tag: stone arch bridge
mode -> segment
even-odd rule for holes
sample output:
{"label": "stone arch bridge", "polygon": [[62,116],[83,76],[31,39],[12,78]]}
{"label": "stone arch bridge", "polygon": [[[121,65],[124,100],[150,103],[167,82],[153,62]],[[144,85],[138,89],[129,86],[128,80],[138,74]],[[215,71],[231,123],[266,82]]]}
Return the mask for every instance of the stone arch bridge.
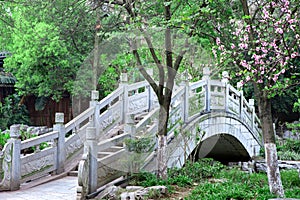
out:
{"label": "stone arch bridge", "polygon": [[[98,92],[92,91],[90,107],[65,125],[63,113],[56,113],[56,122],[52,132],[21,142],[18,138],[18,127],[11,127],[11,138],[2,151],[0,156],[3,175],[0,185],[1,190],[18,190],[22,184],[29,180],[33,180],[51,174],[59,174],[69,171],[79,163],[78,185],[78,193],[80,198],[84,198],[111,181],[113,182],[129,172],[143,170],[156,171],[156,140],[158,112],[159,108],[156,96],[146,81],[130,84],[127,80],[127,74],[122,74],[120,86],[104,99],[98,102]],[[262,145],[261,131],[259,119],[255,113],[254,100],[247,101],[243,96],[243,94],[228,83],[227,74],[223,73],[223,80],[210,80],[209,75],[209,68],[204,68],[203,77],[201,81],[190,83],[186,79],[174,88],[168,126],[168,145],[167,149],[168,159],[168,167],[182,167],[189,157],[197,158],[210,157],[223,161],[246,161],[257,155]],[[45,149],[36,148],[35,152],[29,155],[21,155],[22,150],[31,147],[39,147],[43,142],[47,142],[51,145]]]}

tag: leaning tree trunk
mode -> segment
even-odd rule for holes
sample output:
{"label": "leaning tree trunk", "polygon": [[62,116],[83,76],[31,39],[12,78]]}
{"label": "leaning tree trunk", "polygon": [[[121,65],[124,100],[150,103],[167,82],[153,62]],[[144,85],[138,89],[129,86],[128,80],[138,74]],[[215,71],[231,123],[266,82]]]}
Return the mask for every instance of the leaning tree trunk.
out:
{"label": "leaning tree trunk", "polygon": [[273,126],[272,116],[271,109],[271,102],[269,98],[268,100],[267,94],[264,93],[266,92],[262,92],[263,94],[258,96],[258,104],[260,119],[261,120],[263,136],[265,152],[265,156],[267,167],[267,173],[270,192],[277,195],[277,196],[282,197],[284,196],[284,192],[282,184],[281,179],[278,162],[278,158],[277,153],[275,141],[275,132]]}

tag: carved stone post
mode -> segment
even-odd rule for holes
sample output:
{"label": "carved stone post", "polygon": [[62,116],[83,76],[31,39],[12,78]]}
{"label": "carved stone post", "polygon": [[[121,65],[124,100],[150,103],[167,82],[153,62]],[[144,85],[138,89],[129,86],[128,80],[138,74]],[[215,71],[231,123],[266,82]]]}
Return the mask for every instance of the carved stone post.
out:
{"label": "carved stone post", "polygon": [[[148,99],[149,97],[148,102],[148,111],[149,113],[152,109],[154,104],[154,92],[151,86],[150,87],[150,83],[148,87],[147,86],[148,90]],[[153,70],[152,68],[148,68],[147,71],[148,74],[152,77],[153,77]]]}
{"label": "carved stone post", "polygon": [[221,82],[225,84],[225,98],[224,96],[225,100],[225,111],[228,111],[229,95],[229,88],[228,84],[229,80],[229,75],[227,71],[223,71],[222,74],[222,78]]}
{"label": "carved stone post", "polygon": [[237,89],[239,90],[240,94],[239,110],[239,114],[240,118],[242,118],[243,108],[243,93],[242,86],[243,86],[242,82],[237,82]]}
{"label": "carved stone post", "polygon": [[19,137],[20,135],[19,130],[20,132],[20,126],[18,125],[12,125],[10,128],[10,140],[13,146],[11,154],[12,158],[11,168],[10,174],[11,172],[10,186],[10,190],[12,191],[17,190],[20,188],[21,170],[21,159],[20,155],[21,149],[21,141]]}
{"label": "carved stone post", "polygon": [[189,109],[189,83],[188,72],[186,69],[183,74],[183,80],[181,84],[181,85],[185,87],[184,88],[183,105],[183,120],[184,122],[188,122],[189,112],[188,113]]}
{"label": "carved stone post", "polygon": [[56,113],[55,116],[55,123],[57,123],[53,126],[53,130],[56,131],[58,131],[57,152],[57,157],[56,170],[56,174],[60,174],[60,173],[64,172],[64,165],[66,156],[65,149],[65,137],[66,131],[65,133],[64,118],[64,113]]}
{"label": "carved stone post", "polygon": [[206,82],[205,99],[205,107],[207,112],[210,112],[211,94],[210,89],[211,91],[210,82],[210,74],[211,72],[209,67],[208,66],[203,68],[203,75],[202,80],[205,80]]}
{"label": "carved stone post", "polygon": [[126,123],[124,129],[125,133],[127,133],[131,135],[131,136],[135,136],[136,133],[136,129],[134,120],[133,116],[134,118],[134,115],[128,115],[126,118]]}
{"label": "carved stone post", "polygon": [[89,159],[88,182],[88,192],[89,194],[95,192],[96,192],[97,188],[98,174],[98,165],[97,160],[98,148],[97,144],[96,131],[95,127],[88,127],[86,133],[86,140],[87,138],[86,144],[88,152]]}
{"label": "carved stone post", "polygon": [[254,99],[249,99],[249,104],[252,111],[252,120],[251,125],[252,129],[254,129],[255,119],[255,112]]}
{"label": "carved stone post", "polygon": [[128,110],[128,87],[127,89],[128,83],[128,77],[127,73],[122,73],[120,77],[120,87],[124,88],[123,89],[123,98],[122,96],[123,106],[122,118],[123,123],[126,123],[126,119],[127,115],[126,117]]}
{"label": "carved stone post", "polygon": [[91,96],[90,107],[94,107],[94,114],[90,119],[90,125],[91,127],[95,127],[96,129],[96,133],[99,137],[100,131],[100,124],[96,122],[99,122],[100,108],[97,104],[99,99],[99,92],[95,90],[94,89],[91,93]]}

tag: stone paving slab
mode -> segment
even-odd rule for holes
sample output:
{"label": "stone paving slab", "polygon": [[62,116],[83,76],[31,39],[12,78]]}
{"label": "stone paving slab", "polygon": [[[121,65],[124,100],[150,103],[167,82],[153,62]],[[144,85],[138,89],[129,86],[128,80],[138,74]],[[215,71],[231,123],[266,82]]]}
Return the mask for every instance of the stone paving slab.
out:
{"label": "stone paving slab", "polygon": [[23,190],[22,189],[17,191],[0,192],[0,200],[75,200],[76,198],[77,181],[78,181],[77,177],[68,176],[64,177],[64,178],[46,183],[35,187]]}

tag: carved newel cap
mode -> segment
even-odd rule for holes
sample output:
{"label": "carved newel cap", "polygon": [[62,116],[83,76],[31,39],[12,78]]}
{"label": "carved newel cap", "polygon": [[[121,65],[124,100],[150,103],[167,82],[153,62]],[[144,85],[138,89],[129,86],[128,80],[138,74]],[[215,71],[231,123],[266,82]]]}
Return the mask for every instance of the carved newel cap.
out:
{"label": "carved newel cap", "polygon": [[19,138],[20,134],[19,130],[20,132],[20,125],[13,125],[11,126],[10,127],[10,137],[13,138]]}
{"label": "carved newel cap", "polygon": [[127,73],[121,73],[120,79],[121,83],[125,83],[128,82],[128,77]]}
{"label": "carved newel cap", "polygon": [[64,122],[64,113],[55,113],[55,123],[58,124],[63,124]]}
{"label": "carved newel cap", "polygon": [[229,77],[229,75],[227,71],[223,71],[222,74],[222,82],[224,83],[228,83]]}
{"label": "carved newel cap", "polygon": [[94,127],[88,127],[86,131],[86,139],[89,140],[95,140],[96,138],[96,128]]}
{"label": "carved newel cap", "polygon": [[208,80],[211,72],[209,67],[207,66],[203,68],[203,78],[204,80]]}
{"label": "carved newel cap", "polygon": [[242,89],[243,85],[242,81],[238,81],[240,82],[237,82],[237,89],[240,89],[238,90]]}
{"label": "carved newel cap", "polygon": [[250,106],[254,106],[254,99],[249,99],[249,104]]}
{"label": "carved newel cap", "polygon": [[99,97],[99,92],[95,90],[91,91],[91,100],[94,101],[98,101]]}
{"label": "carved newel cap", "polygon": [[149,75],[150,76],[152,77],[153,75],[153,69],[151,68],[147,68],[146,71]]}

